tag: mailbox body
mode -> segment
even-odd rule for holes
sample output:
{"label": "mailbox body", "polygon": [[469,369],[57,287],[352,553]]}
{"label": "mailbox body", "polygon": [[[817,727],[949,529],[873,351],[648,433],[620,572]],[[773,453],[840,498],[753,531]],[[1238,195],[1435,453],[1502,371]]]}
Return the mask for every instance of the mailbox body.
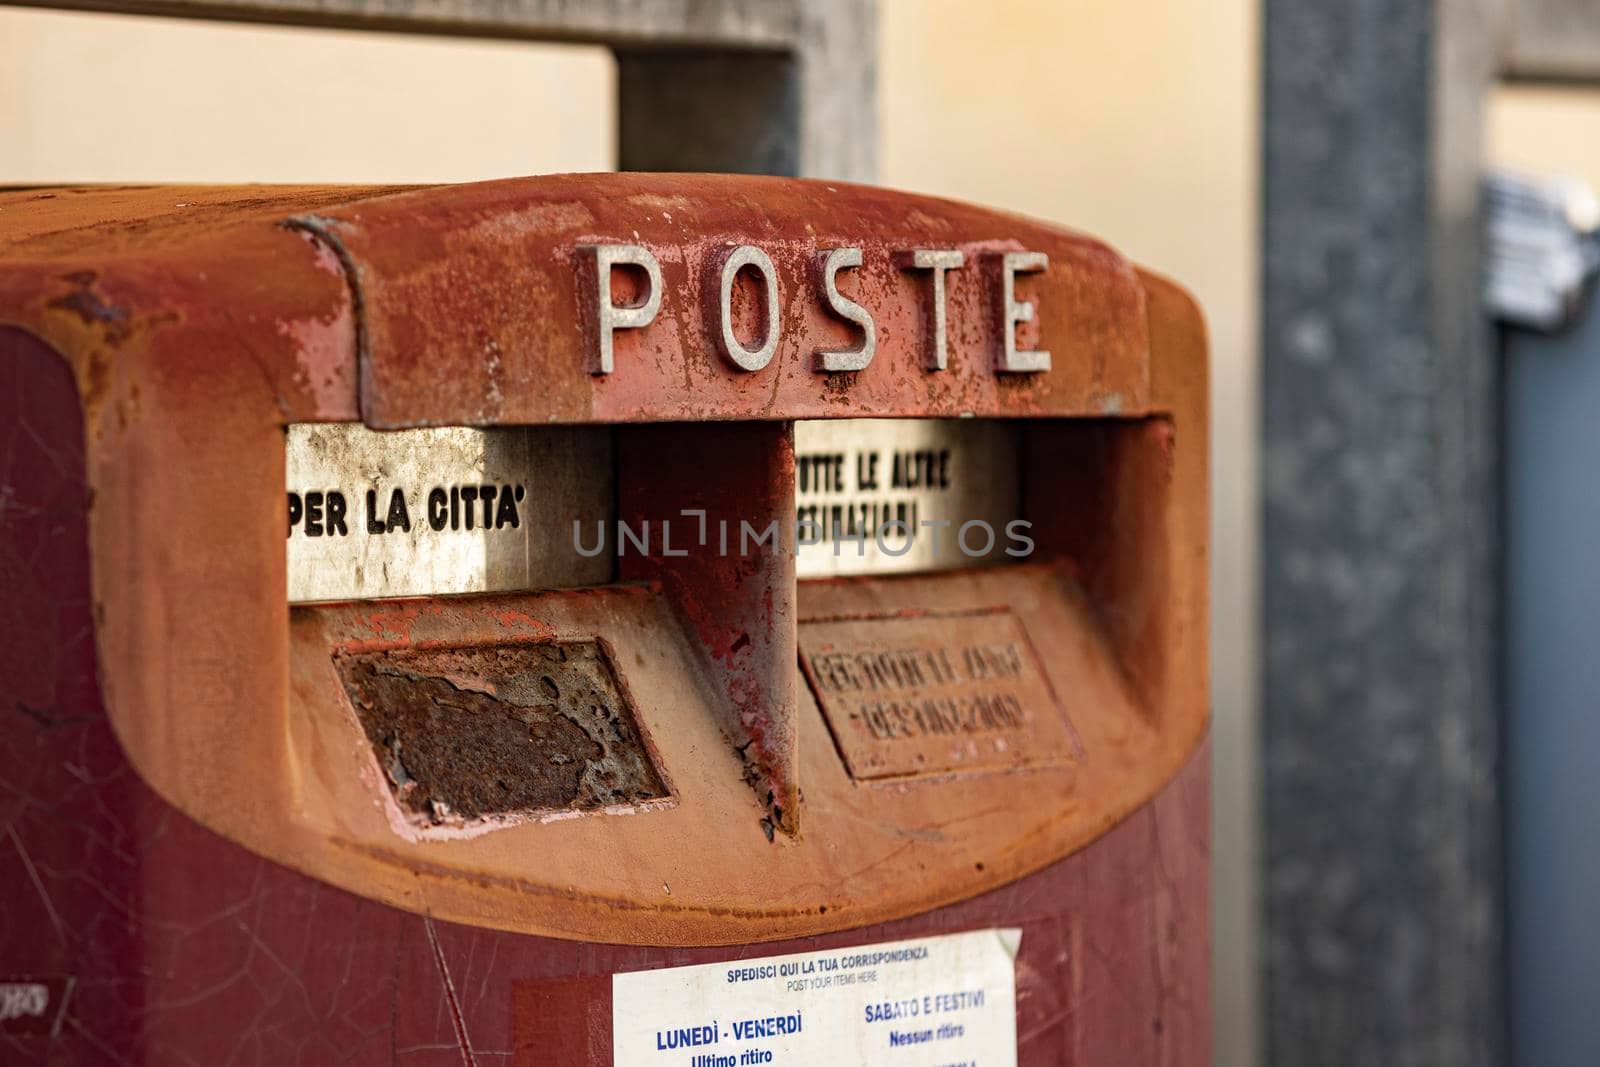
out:
{"label": "mailbox body", "polygon": [[[27,1062],[611,1063],[614,974],[997,928],[1021,929],[1015,964],[1017,1063],[1209,1063],[1208,772],[1205,744],[1205,371],[1202,326],[1185,294],[1080,235],[960,205],[875,190],[777,179],[616,175],[538,179],[447,189],[184,189],[18,192],[0,199],[12,246],[0,266],[0,478],[1,680],[13,725],[0,764],[7,869],[0,986],[23,999],[0,1020],[0,1047]],[[1004,428],[1036,550],[1029,560],[889,576],[797,577],[794,551],[636,552],[474,594],[291,604],[284,541],[285,428],[358,423],[399,434],[446,426],[602,433],[612,519],[637,526],[691,510],[708,520],[796,521],[797,422],[860,418],[975,419]],[[619,744],[647,767],[635,791],[578,811],[464,819],[446,808],[411,810],[358,711],[361,666],[456,684],[483,648],[590,657],[633,723]],[[1032,692],[1063,715],[1054,733],[973,762],[850,734],[852,717],[827,671],[833,651],[960,632],[1023,649]],[[821,354],[863,348],[862,333],[832,300],[840,293],[872,314],[876,352],[861,370],[829,371]],[[728,249],[760,247],[773,266],[765,293],[745,275],[719,293]],[[646,248],[662,275],[657,289],[596,257],[594,247]],[[930,276],[912,253],[960,249],[937,322]],[[607,309],[639,309],[660,297],[654,318],[610,329],[610,370],[600,364]],[[858,247],[856,273],[828,274],[830,252]],[[1048,256],[1035,280],[1011,273],[1018,254]],[[775,339],[767,363],[741,367],[763,337]],[[1018,368],[1049,346],[1049,371]]]}

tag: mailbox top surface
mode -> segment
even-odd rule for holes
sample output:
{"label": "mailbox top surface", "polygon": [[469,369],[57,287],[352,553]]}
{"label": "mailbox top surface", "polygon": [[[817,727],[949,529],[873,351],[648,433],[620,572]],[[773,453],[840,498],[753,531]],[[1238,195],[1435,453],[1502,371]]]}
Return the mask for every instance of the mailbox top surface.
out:
{"label": "mailbox top surface", "polygon": [[[280,407],[292,419],[360,419],[375,427],[921,415],[1012,417],[1139,414],[1162,406],[1152,395],[1146,295],[1136,270],[1112,248],[1079,233],[992,209],[872,187],[796,179],[700,174],[553,175],[445,187],[171,187],[16,190],[0,194],[0,320],[27,327],[69,355],[93,348],[100,363],[204,326],[216,360],[237,352],[281,381]],[[870,347],[860,369],[827,370],[826,352],[843,365]],[[660,277],[655,293],[641,260]],[[609,368],[597,365],[609,336]]]}

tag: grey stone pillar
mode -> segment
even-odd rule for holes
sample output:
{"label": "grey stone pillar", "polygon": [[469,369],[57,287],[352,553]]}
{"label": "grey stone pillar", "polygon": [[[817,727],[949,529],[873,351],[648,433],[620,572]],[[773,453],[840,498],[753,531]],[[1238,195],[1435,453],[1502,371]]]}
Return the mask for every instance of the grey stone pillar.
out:
{"label": "grey stone pillar", "polygon": [[1265,1047],[1272,1064],[1430,1066],[1499,1064],[1504,1054],[1501,825],[1498,768],[1495,355],[1477,303],[1481,104],[1492,72],[1493,4],[1444,0],[1266,0],[1263,333],[1265,907]]}

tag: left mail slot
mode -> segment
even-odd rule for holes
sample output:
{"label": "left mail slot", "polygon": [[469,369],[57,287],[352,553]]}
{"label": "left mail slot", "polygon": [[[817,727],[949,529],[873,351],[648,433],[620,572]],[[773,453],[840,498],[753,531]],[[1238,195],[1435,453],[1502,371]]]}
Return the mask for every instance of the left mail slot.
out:
{"label": "left mail slot", "polygon": [[295,603],[524,590],[602,584],[613,578],[613,551],[592,545],[580,549],[573,523],[610,523],[615,501],[611,432],[604,427],[446,427],[377,432],[357,423],[291,424],[286,430],[288,601]]}

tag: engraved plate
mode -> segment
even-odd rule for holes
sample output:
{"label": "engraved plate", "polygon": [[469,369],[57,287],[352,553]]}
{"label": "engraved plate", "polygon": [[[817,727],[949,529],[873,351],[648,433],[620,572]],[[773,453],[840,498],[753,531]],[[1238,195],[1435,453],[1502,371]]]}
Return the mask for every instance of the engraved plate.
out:
{"label": "engraved plate", "polygon": [[807,621],[798,626],[801,664],[852,778],[863,780],[958,772],[990,771],[1075,761],[1081,754],[1079,743],[1046,678],[1023,626],[1008,610],[980,612]]}
{"label": "engraved plate", "polygon": [[800,578],[953,569],[1027,555],[1033,545],[1021,520],[1017,427],[1011,423],[974,420],[817,420],[796,422],[797,573]]}
{"label": "engraved plate", "polygon": [[612,1031],[614,1067],[736,1067],[747,1063],[778,1067],[932,1067],[1015,1067],[1017,1060],[1017,960],[1022,930],[1002,927],[893,942],[616,974],[612,978]]}
{"label": "engraved plate", "polygon": [[287,427],[288,597],[291,603],[579,586],[610,581],[614,562],[609,550],[587,557],[577,552],[572,523],[611,522],[614,508],[612,448],[609,431],[602,428],[433,428],[380,432],[355,424],[298,424]]}

